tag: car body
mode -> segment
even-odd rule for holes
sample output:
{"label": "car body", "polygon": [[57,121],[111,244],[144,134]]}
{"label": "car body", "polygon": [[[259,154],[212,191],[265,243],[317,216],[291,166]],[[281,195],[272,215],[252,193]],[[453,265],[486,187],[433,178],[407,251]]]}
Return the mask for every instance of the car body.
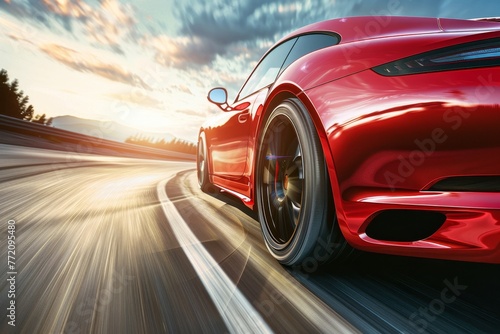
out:
{"label": "car body", "polygon": [[399,255],[494,263],[500,263],[500,26],[496,19],[469,20],[408,17],[350,17],[319,22],[295,31],[278,42],[263,56],[233,103],[228,103],[226,91],[219,88],[211,91],[208,98],[225,111],[206,122],[199,131],[198,178],[203,190],[213,186],[237,196],[249,207],[257,210],[267,248],[284,265],[301,265],[305,261],[321,263],[349,257],[353,249]]}

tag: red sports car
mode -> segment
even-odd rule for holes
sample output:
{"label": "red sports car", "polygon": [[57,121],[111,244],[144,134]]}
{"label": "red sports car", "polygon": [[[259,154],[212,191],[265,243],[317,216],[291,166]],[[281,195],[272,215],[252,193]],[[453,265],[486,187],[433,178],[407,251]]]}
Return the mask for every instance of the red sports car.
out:
{"label": "red sports car", "polygon": [[199,133],[197,168],[200,187],[204,190],[214,188],[236,195],[249,207],[257,210],[265,243],[273,256],[283,264],[311,266],[349,258],[354,249],[391,254],[481,262],[500,263],[500,23],[495,19],[468,20],[407,17],[349,17],[321,22],[307,26],[283,38],[264,55],[239,92],[234,103],[227,103],[227,91],[223,88],[212,89],[207,98],[225,111],[204,124]]}

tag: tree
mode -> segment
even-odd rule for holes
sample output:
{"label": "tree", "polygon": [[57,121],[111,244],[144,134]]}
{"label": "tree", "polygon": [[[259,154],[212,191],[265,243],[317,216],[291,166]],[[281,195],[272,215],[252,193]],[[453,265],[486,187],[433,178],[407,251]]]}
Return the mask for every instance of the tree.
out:
{"label": "tree", "polygon": [[29,99],[28,95],[27,97],[26,95],[25,97],[21,99],[20,106],[20,116],[25,120],[32,120],[34,113],[34,109],[32,105],[28,105]]}
{"label": "tree", "polygon": [[124,142],[128,143],[145,146],[172,151],[185,153],[192,154],[196,154],[197,148],[195,144],[188,142],[175,138],[167,142],[163,139],[159,140],[152,139],[151,137],[146,138],[139,135],[129,137]]}
{"label": "tree", "polygon": [[45,125],[51,125],[52,123],[52,118],[47,119],[46,114],[41,114],[43,115],[37,115],[34,117],[33,117],[31,121],[35,123],[37,123]]}
{"label": "tree", "polygon": [[19,103],[17,98],[17,94],[11,89],[15,86],[14,82],[11,84],[9,84],[9,78],[7,73],[3,68],[0,72],[0,96],[1,106],[0,113],[9,116],[14,117],[19,116]]}
{"label": "tree", "polygon": [[35,109],[29,102],[29,97],[24,95],[24,91],[20,90],[18,80],[16,79],[9,83],[9,77],[6,70],[2,69],[0,72],[0,114],[16,118],[30,121],[31,120],[48,126],[46,117],[43,113],[43,120],[33,119]]}
{"label": "tree", "polygon": [[[17,79],[14,79],[10,85],[10,90],[17,96],[19,96],[19,84]],[[23,94],[22,90],[20,93]]]}

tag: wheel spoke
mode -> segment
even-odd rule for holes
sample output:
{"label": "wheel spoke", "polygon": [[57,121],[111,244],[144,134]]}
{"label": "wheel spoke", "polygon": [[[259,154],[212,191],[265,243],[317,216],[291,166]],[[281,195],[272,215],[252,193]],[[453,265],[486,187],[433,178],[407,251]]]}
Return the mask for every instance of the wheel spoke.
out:
{"label": "wheel spoke", "polygon": [[267,139],[271,142],[269,142],[269,152],[272,159],[275,159],[275,157],[279,157],[284,151],[283,149],[286,144],[283,137],[280,132],[282,131],[279,125],[277,125],[270,131],[272,131],[272,135]]}
{"label": "wheel spoke", "polygon": [[288,201],[282,201],[277,209],[277,230],[275,235],[279,241],[285,242],[289,240],[293,234],[296,226],[294,218],[294,212]]}
{"label": "wheel spoke", "polygon": [[294,160],[288,167],[286,172],[288,176],[288,182],[287,197],[291,200],[295,207],[300,210],[302,198],[303,186],[304,181],[303,174],[303,169],[301,153],[300,147],[298,144],[295,155]]}
{"label": "wheel spoke", "polygon": [[270,200],[272,208],[273,208],[277,210],[281,207],[281,204],[279,199],[277,195],[274,191],[271,191],[269,195]]}
{"label": "wheel spoke", "polygon": [[261,166],[262,170],[262,185],[265,190],[267,208],[262,208],[266,213],[266,222],[269,231],[276,242],[280,244],[287,244],[292,238],[296,231],[300,216],[303,186],[303,172],[302,155],[296,131],[288,118],[283,117],[275,120],[270,126],[266,135],[265,154],[265,160]]}
{"label": "wheel spoke", "polygon": [[286,241],[286,224],[286,214],[284,210],[283,206],[280,205],[278,209],[278,213],[277,222],[278,225],[277,230],[277,235],[278,239],[282,241]]}
{"label": "wheel spoke", "polygon": [[206,181],[206,158],[205,145],[204,140],[200,137],[198,141],[197,160],[198,160],[197,169],[197,173],[198,183],[202,189],[205,187]]}
{"label": "wheel spoke", "polygon": [[296,163],[294,163],[292,162],[288,167],[286,170],[286,174],[290,176],[290,175],[294,175],[294,173],[297,173],[299,169],[299,168]]}
{"label": "wheel spoke", "polygon": [[295,218],[294,208],[292,204],[289,200],[285,200],[283,203],[284,211],[286,212],[286,216],[287,218],[285,223],[284,221],[284,225],[286,229],[287,233],[287,239],[291,237],[292,236],[294,231],[297,224],[297,220]]}
{"label": "wheel spoke", "polygon": [[300,206],[296,206],[295,203],[291,202],[290,201],[290,205],[292,212],[293,219],[294,225],[294,229],[297,225],[299,220],[300,210],[301,210]]}
{"label": "wheel spoke", "polygon": [[271,162],[269,162],[269,163],[265,165],[263,173],[263,181],[262,179],[263,184],[268,185],[273,183],[273,181],[275,170],[275,164],[274,164]]}
{"label": "wheel spoke", "polygon": [[297,160],[298,158],[302,159],[302,154],[300,144],[297,143],[297,148],[295,153],[294,160]]}
{"label": "wheel spoke", "polygon": [[289,178],[289,186],[287,192],[287,196],[291,201],[296,206],[300,208],[302,199],[302,182],[303,181],[298,178]]}

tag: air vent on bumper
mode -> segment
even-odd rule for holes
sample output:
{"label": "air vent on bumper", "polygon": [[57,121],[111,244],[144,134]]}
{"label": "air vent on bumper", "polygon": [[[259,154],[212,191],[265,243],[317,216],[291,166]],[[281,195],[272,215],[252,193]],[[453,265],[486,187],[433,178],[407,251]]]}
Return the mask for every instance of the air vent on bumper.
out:
{"label": "air vent on bumper", "polygon": [[367,227],[365,232],[367,236],[374,239],[386,241],[393,241],[408,242],[420,240],[430,237],[433,234],[442,226],[446,219],[445,215],[439,212],[432,211],[410,210],[384,210],[375,215]]}
{"label": "air vent on bumper", "polygon": [[500,192],[500,176],[468,176],[464,177],[451,177],[443,179],[437,182],[427,190],[433,191],[466,192]]}

